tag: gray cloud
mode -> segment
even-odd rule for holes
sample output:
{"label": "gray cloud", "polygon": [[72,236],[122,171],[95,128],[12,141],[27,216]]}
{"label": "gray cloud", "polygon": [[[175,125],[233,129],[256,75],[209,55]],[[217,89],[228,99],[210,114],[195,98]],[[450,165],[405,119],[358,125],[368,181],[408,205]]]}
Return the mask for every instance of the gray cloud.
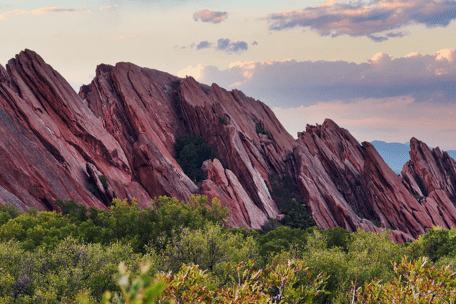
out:
{"label": "gray cloud", "polygon": [[271,106],[292,107],[303,105],[308,105],[335,100],[350,100],[356,98],[391,98],[401,96],[411,96],[418,102],[424,102],[442,104],[454,103],[456,94],[456,49],[445,49],[430,55],[410,54],[404,57],[394,58],[386,54],[378,53],[366,62],[357,64],[352,62],[338,61],[298,61],[292,60],[265,62],[240,62],[231,65],[229,69],[221,70],[212,66],[205,67],[201,81],[207,83],[215,82],[222,86],[241,89],[247,94],[268,102]]}
{"label": "gray cloud", "polygon": [[225,51],[229,53],[235,53],[245,51],[249,50],[248,49],[248,45],[247,43],[243,41],[231,42],[230,39],[224,39],[222,38],[217,40],[217,44],[216,49],[219,50]]}
{"label": "gray cloud", "polygon": [[200,43],[196,45],[196,49],[199,50],[208,48],[212,47],[212,43],[208,41],[201,41]]}
{"label": "gray cloud", "polygon": [[324,36],[336,37],[340,35],[359,36],[365,36],[377,42],[384,41],[394,37],[402,37],[405,33],[390,32],[411,24],[423,24],[428,27],[443,27],[448,25],[452,20],[456,19],[456,1],[452,0],[372,0],[368,2],[364,1],[351,1],[347,3],[340,3],[336,0],[314,7],[310,7],[300,10],[292,10],[271,14],[263,19],[268,20],[270,30],[282,30],[297,27],[309,28]]}
{"label": "gray cloud", "polygon": [[229,13],[225,12],[215,11],[204,9],[206,10],[201,10],[194,13],[192,18],[196,21],[208,22],[216,24],[221,22],[227,18]]}
{"label": "gray cloud", "polygon": [[234,53],[238,53],[249,50],[248,49],[248,45],[246,42],[242,41],[233,42],[232,43],[230,39],[226,39],[222,38],[218,39],[216,44],[213,43],[208,41],[202,41],[197,44],[193,43],[190,47],[194,47],[196,44],[196,49],[199,50],[211,48],[214,48],[215,50],[224,51],[230,54]]}

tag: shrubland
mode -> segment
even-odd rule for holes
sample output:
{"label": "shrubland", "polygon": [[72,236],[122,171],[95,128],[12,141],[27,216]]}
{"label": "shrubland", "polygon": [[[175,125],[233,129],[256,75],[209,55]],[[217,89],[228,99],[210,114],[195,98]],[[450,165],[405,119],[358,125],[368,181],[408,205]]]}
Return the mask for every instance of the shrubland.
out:
{"label": "shrubland", "polygon": [[115,199],[108,210],[88,209],[71,201],[58,201],[60,212],[38,212],[32,209],[23,214],[11,205],[0,205],[0,303],[325,303],[456,303],[456,231],[434,227],[410,244],[395,244],[389,238],[389,232],[373,233],[364,231],[350,232],[341,228],[322,230],[315,227],[297,228],[275,223],[275,229],[267,231],[228,228],[225,223],[228,213],[218,200],[209,201],[205,196],[193,195],[186,204],[170,197],[157,197],[151,203],[151,207],[141,210],[135,202]]}

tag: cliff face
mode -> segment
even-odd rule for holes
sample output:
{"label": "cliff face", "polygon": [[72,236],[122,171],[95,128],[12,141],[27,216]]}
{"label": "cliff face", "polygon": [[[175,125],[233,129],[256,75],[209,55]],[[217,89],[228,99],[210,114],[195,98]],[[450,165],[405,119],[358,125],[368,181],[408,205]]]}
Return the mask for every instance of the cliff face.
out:
{"label": "cliff face", "polygon": [[[226,91],[215,84],[208,86],[200,84],[192,78],[181,79],[163,72],[139,67],[129,63],[119,63],[114,66],[100,65],[91,84],[82,87],[78,95],[64,79],[35,53],[27,50],[8,62],[6,69],[0,67],[0,201],[15,203],[24,210],[33,207],[43,210],[55,209],[55,199],[71,200],[100,208],[108,206],[113,197],[136,198],[141,207],[147,206],[153,196],[168,195],[184,200],[194,192],[216,197],[231,210],[230,226],[260,228],[270,218],[281,218],[271,192],[273,179],[290,178],[299,190],[299,195],[318,225],[323,228],[340,226],[353,230],[359,228],[374,231],[386,228],[394,230],[392,237],[398,241],[404,241],[417,236],[436,223],[447,228],[455,224],[455,161],[439,150],[430,151],[423,143],[412,143],[412,160],[404,168],[402,179],[389,168],[369,143],[360,144],[346,131],[328,119],[320,126],[310,126],[294,140],[286,131],[268,107],[238,91]],[[200,136],[216,150],[216,159],[206,161],[202,166],[207,179],[197,186],[183,171],[177,162],[174,147],[177,138],[185,134]],[[426,197],[425,204],[415,197]]]}
{"label": "cliff face", "polygon": [[438,148],[431,149],[424,143],[412,137],[410,144],[411,149],[410,154],[411,160],[405,164],[401,174],[403,177],[403,183],[407,188],[417,199],[426,210],[431,217],[433,225],[447,228],[456,227],[456,161],[450,157],[447,152],[443,152]]}

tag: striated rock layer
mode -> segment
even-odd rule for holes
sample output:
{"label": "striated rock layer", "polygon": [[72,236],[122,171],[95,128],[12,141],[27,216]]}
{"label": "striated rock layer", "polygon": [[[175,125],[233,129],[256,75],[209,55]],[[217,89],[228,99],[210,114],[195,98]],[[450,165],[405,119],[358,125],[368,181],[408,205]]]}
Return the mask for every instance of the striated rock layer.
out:
{"label": "striated rock layer", "polygon": [[[56,209],[55,199],[71,200],[91,206],[106,208],[114,197],[136,199],[142,207],[148,206],[152,196],[167,195],[183,200],[195,193],[216,197],[231,211],[229,222],[232,227],[260,228],[270,219],[280,219],[279,208],[273,198],[272,183],[283,178],[289,178],[299,191],[298,195],[320,228],[340,226],[354,231],[359,227],[371,231],[391,229],[393,240],[404,242],[421,234],[433,225],[452,227],[456,222],[456,166],[454,161],[438,149],[431,150],[424,144],[412,138],[411,151],[412,160],[404,166],[402,177],[395,175],[369,143],[361,144],[347,131],[328,119],[322,125],[308,126],[295,140],[286,131],[268,107],[236,90],[227,91],[214,84],[210,86],[200,84],[190,77],[181,79],[166,73],[126,63],[97,66],[96,77],[77,94],[66,81],[34,52],[26,50],[0,68],[0,201],[14,203],[24,210],[33,207],[43,210]],[[206,161],[202,166],[207,178],[198,186],[183,171],[175,159],[174,145],[177,137],[185,134],[200,136],[216,150],[216,159]]]}

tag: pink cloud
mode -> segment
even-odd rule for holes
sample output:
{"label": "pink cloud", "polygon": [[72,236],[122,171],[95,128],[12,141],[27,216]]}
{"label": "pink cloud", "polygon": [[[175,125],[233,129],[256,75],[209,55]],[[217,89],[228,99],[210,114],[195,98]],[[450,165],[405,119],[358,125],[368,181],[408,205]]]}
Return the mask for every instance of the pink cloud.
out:
{"label": "pink cloud", "polygon": [[454,119],[456,108],[456,104],[438,105],[426,103],[417,103],[412,96],[399,96],[401,97],[383,98],[355,99],[348,101],[334,101],[287,109],[277,107],[272,109],[286,129],[294,136],[299,132],[304,131],[306,124],[322,123],[325,118],[331,118],[341,126],[347,129],[360,141],[366,141],[381,140],[389,142],[395,141],[404,143],[409,141],[411,137],[417,137],[424,141],[431,146],[439,146],[445,149],[455,149],[456,127]]}
{"label": "pink cloud", "polygon": [[228,13],[226,12],[222,12],[209,10],[205,9],[206,10],[201,10],[194,13],[193,16],[194,20],[197,21],[208,22],[216,24],[221,22],[227,18],[228,17]]}
{"label": "pink cloud", "polygon": [[456,19],[456,1],[430,0],[391,0],[351,1],[347,3],[341,3],[336,0],[314,7],[297,10],[290,10],[279,13],[271,14],[263,18],[269,22],[270,30],[281,30],[298,27],[310,28],[322,36],[329,36],[336,37],[340,35],[359,36],[365,36],[377,42],[381,42],[396,37],[402,37],[406,33],[394,31],[410,24],[423,24],[429,27],[447,26],[452,20]]}
{"label": "pink cloud", "polygon": [[125,36],[119,36],[113,39],[115,40],[119,40],[132,39],[138,37],[133,35],[132,35],[129,35]]}
{"label": "pink cloud", "polygon": [[113,4],[115,5],[111,5],[103,6],[99,7],[99,10],[104,10],[115,9],[119,7],[119,5],[117,4]]}
{"label": "pink cloud", "polygon": [[40,8],[33,10],[25,10],[17,9],[0,13],[0,20],[7,19],[8,16],[19,15],[43,15],[51,13],[73,12],[90,12],[89,10],[85,10],[67,9],[56,7],[43,7],[45,8]]}
{"label": "pink cloud", "polygon": [[456,49],[445,49],[429,55],[424,55],[413,53],[403,57],[396,58],[384,53],[377,53],[365,62],[357,63],[342,61],[302,61],[290,60],[259,62],[250,61],[233,63],[227,69],[221,70],[213,66],[206,66],[201,81],[208,83],[215,82],[226,87],[241,89],[247,94],[268,102],[271,106],[294,107],[304,104],[314,104],[319,101],[324,102],[335,100],[351,100],[355,98],[387,98],[410,95],[418,102],[441,103],[454,103],[454,97],[456,93]]}

